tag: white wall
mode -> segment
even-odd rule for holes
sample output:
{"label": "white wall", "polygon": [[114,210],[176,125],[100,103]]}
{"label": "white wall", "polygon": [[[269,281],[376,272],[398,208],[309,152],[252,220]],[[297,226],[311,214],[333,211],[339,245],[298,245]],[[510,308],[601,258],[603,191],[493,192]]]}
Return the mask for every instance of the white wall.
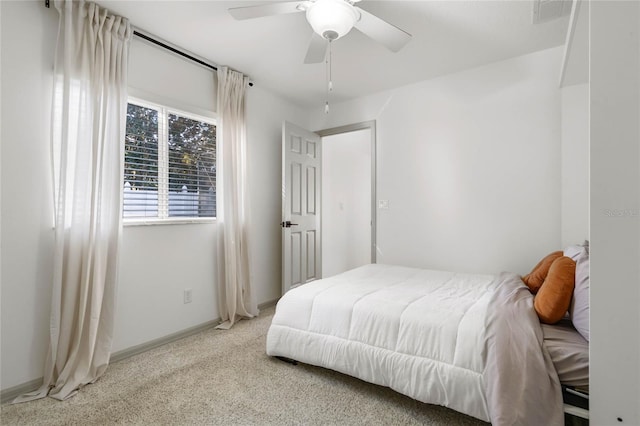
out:
{"label": "white wall", "polygon": [[[142,226],[126,226],[123,228],[113,348],[114,353],[218,318],[215,265],[215,223],[210,223]],[[128,81],[130,96],[205,116],[215,116],[216,100],[214,96],[216,84],[213,71],[178,56],[134,36],[130,47]],[[193,303],[183,304],[183,294],[185,289],[191,289]]]}
{"label": "white wall", "polygon": [[561,126],[562,130],[561,169],[561,237],[562,248],[573,244],[582,243],[585,239],[589,239],[589,103],[588,84],[571,85],[561,89]]}
{"label": "white wall", "polygon": [[214,78],[215,71],[176,55],[169,53],[164,49],[145,40],[133,36],[130,47],[128,81],[130,96],[140,97],[145,100],[171,106],[175,108],[202,115],[208,116],[216,110],[217,79]]}
{"label": "white wall", "polygon": [[[1,1],[2,123],[1,135],[2,235],[1,284],[2,304],[1,369],[0,388],[4,390],[41,377],[47,348],[53,236],[52,190],[49,163],[49,129],[52,74],[58,14],[55,10],[45,8],[42,2]],[[118,351],[204,323],[218,317],[215,283],[215,237],[213,224],[126,226],[123,232],[113,351]],[[281,124],[284,119],[308,126],[305,111],[280,99],[256,86],[248,91],[248,142],[249,188],[251,204],[253,262],[250,267],[259,303],[271,301],[280,296],[280,156]],[[151,101],[172,101],[176,107],[199,113],[215,109],[215,86],[211,73],[202,67],[192,68],[183,60],[165,54],[166,63],[157,67],[156,73],[145,82],[136,64],[158,64],[163,56],[143,43],[133,42],[130,81],[137,96],[153,94],[159,84],[167,86],[167,91]],[[183,305],[183,291],[186,287],[193,289],[193,303]],[[178,83],[174,82],[177,73],[187,73],[188,77]]]}
{"label": "white wall", "polygon": [[357,131],[322,137],[322,277],[328,277],[371,262],[371,128]]}
{"label": "white wall", "polygon": [[591,318],[590,387],[591,391],[590,420],[593,425],[640,425],[640,419],[640,229],[640,2],[590,2],[591,11],[590,32],[591,57],[590,72],[590,205],[591,232],[590,281]]}
{"label": "white wall", "polygon": [[312,118],[312,128],[325,128],[373,119],[377,120],[378,138],[377,198],[389,200],[389,210],[378,210],[377,229],[378,261],[439,269],[491,272],[506,270],[522,273],[528,272],[543,255],[560,247],[560,148],[560,95],[557,80],[563,48],[554,48],[385,92],[341,105],[333,105],[328,118],[318,110]]}
{"label": "white wall", "polygon": [[[215,265],[215,224],[198,224],[137,226],[125,226],[122,239],[113,348],[115,352],[159,338],[218,318],[217,294],[214,287],[216,282]],[[183,304],[183,290],[192,289],[192,304]]]}
{"label": "white wall", "polygon": [[50,307],[50,283],[52,268],[53,224],[51,175],[49,153],[50,95],[52,91],[52,76],[54,49],[57,30],[57,13],[44,7],[42,2],[14,2],[2,1],[1,29],[2,98],[1,161],[2,246],[1,367],[1,389],[6,388],[41,376],[48,345],[47,341],[48,319]]}

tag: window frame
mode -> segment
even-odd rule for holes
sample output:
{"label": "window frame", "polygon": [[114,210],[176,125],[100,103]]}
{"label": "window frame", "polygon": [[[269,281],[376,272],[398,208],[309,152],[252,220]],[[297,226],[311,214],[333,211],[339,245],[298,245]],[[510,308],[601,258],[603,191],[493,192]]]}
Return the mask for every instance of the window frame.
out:
{"label": "window frame", "polygon": [[127,105],[132,104],[140,107],[152,109],[158,111],[158,217],[124,217],[124,149],[125,139],[123,139],[123,160],[121,174],[122,181],[121,188],[121,215],[123,226],[167,225],[186,224],[202,224],[213,223],[217,222],[218,200],[216,195],[216,217],[190,217],[168,216],[169,208],[168,204],[169,182],[168,169],[169,165],[168,124],[168,116],[172,114],[193,120],[204,122],[216,126],[216,171],[218,167],[218,146],[217,142],[218,130],[218,116],[212,112],[210,116],[199,114],[146,100],[133,96],[127,96]]}

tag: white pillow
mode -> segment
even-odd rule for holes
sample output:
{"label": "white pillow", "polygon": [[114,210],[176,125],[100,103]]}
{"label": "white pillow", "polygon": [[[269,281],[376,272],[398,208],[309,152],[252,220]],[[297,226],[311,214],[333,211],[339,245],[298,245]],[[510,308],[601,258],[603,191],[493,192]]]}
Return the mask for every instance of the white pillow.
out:
{"label": "white pillow", "polygon": [[583,249],[583,245],[573,245],[568,247],[563,250],[563,255],[570,258],[574,261],[578,261],[577,260]]}
{"label": "white pillow", "polygon": [[588,246],[583,247],[576,261],[575,284],[570,311],[571,321],[578,332],[589,342],[589,290],[590,286],[589,265],[589,255]]}

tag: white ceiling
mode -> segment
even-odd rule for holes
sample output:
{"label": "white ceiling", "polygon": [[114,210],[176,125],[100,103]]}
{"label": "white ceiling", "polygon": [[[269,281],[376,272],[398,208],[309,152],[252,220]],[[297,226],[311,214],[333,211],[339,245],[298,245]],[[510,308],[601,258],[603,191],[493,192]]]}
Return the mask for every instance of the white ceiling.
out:
{"label": "white ceiling", "polygon": [[[334,89],[331,100],[337,102],[365,95],[560,45],[564,43],[568,24],[568,16],[538,24],[532,24],[533,1],[517,0],[503,1],[457,1],[451,0],[429,1],[363,0],[358,6],[409,32],[414,37],[399,53],[392,53],[355,29],[333,44],[333,73]],[[113,1],[98,1],[100,4],[129,19],[134,26],[218,64],[227,65],[249,75],[256,84],[268,89],[302,106],[321,106],[325,98],[325,64],[302,64],[312,32],[303,14],[281,15],[237,22],[226,12],[229,8],[263,3],[259,1]]]}

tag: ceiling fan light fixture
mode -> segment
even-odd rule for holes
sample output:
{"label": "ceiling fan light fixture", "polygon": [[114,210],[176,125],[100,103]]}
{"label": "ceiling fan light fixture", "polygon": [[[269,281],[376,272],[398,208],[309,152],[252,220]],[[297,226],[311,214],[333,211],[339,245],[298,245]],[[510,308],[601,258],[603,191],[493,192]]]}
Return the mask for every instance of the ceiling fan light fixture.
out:
{"label": "ceiling fan light fixture", "polygon": [[359,19],[359,14],[355,8],[349,3],[344,0],[317,0],[306,10],[306,17],[309,23],[315,32],[324,38],[331,41],[338,39],[348,33]]}

